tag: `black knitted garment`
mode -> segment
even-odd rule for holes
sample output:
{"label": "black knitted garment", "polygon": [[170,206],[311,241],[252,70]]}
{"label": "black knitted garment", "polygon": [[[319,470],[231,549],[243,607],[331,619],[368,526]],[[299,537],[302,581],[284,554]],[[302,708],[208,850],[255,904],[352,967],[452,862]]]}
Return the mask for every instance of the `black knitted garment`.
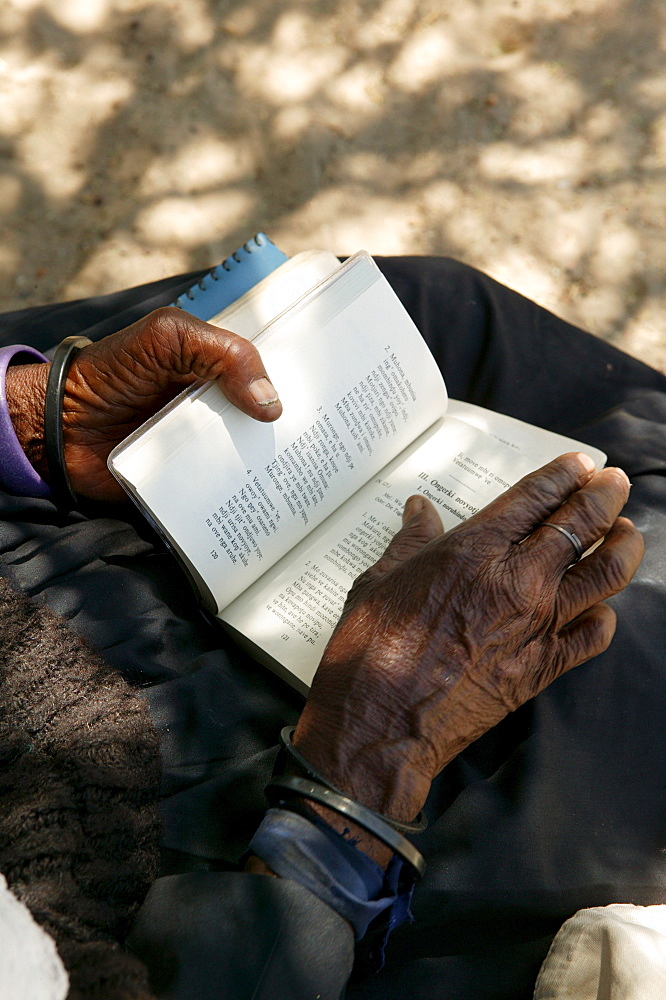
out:
{"label": "black knitted garment", "polygon": [[158,739],[145,705],[119,676],[50,613],[13,592],[4,580],[0,580],[0,868],[14,894],[28,906],[36,920],[54,939],[70,977],[70,1000],[147,1000],[151,996],[144,967],[120,945],[155,873],[159,839],[156,805],[160,773]]}

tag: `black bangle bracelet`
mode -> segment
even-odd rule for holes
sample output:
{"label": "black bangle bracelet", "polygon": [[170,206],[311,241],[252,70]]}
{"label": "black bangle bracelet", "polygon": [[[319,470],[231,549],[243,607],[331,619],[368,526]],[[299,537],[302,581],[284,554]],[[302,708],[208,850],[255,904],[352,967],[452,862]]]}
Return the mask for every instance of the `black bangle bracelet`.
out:
{"label": "black bangle bracelet", "polygon": [[72,362],[81,349],[93,342],[87,338],[82,336],[71,336],[64,339],[55,350],[48,377],[44,408],[44,445],[50,485],[55,503],[62,509],[68,511],[77,505],[77,499],[71,487],[64,457],[64,448],[62,418],[62,412],[67,375]]}
{"label": "black bangle bracelet", "polygon": [[[293,745],[291,741],[295,727],[288,726],[283,728],[280,734],[280,739],[283,749],[296,763],[308,777],[339,795],[345,794],[315,770]],[[413,822],[403,822],[376,812],[364,806],[369,812],[373,812],[379,819],[393,827],[397,831],[404,834],[417,834],[422,832],[427,828],[428,820],[422,810]],[[274,774],[280,773],[280,755],[278,757]]]}
{"label": "black bangle bracelet", "polygon": [[405,838],[376,813],[346,796],[312,781],[295,776],[285,776],[271,781],[266,788],[266,794],[269,800],[276,799],[278,803],[284,800],[285,796],[305,798],[319,803],[346,817],[370,833],[387,846],[413,868],[418,877],[422,877],[426,866],[424,858],[413,844]]}

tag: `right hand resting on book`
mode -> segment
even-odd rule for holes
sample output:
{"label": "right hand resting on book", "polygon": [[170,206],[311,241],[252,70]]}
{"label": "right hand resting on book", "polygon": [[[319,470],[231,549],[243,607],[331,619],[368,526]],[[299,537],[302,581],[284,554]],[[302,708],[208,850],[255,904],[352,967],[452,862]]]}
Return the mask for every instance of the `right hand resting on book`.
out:
{"label": "right hand resting on book", "polygon": [[[643,539],[630,520],[617,517],[628,497],[629,483],[622,470],[610,468],[594,475],[586,466],[587,457],[569,453],[528,476],[471,519],[445,534],[433,505],[419,496],[408,501],[403,526],[379,561],[356,581],[322,660],[294,737],[294,745],[328,780],[358,800],[397,819],[412,820],[424,803],[433,777],[464,748],[570,668],[607,649],[615,631],[615,612],[603,601],[629,584],[643,554]],[[604,538],[594,552],[572,566],[573,547],[565,535],[542,525],[548,520],[576,534],[585,549]]]}

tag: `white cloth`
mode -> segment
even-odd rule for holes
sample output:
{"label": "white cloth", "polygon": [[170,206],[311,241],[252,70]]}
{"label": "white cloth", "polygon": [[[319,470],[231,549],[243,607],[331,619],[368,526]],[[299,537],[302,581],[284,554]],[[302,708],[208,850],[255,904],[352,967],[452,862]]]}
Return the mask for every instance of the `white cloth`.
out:
{"label": "white cloth", "polygon": [[609,906],[581,910],[564,923],[554,940],[537,979],[533,1000],[663,1000],[666,996],[666,905],[640,906],[629,904],[614,904]]}
{"label": "white cloth", "polygon": [[37,925],[28,909],[9,891],[5,878],[0,873],[0,1000],[65,1000],[69,989],[68,977],[51,937]]}

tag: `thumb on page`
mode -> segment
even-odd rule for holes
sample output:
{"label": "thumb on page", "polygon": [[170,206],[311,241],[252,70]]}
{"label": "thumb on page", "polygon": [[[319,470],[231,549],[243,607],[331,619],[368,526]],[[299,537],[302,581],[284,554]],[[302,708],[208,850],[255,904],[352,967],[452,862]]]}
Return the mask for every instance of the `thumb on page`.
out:
{"label": "thumb on page", "polygon": [[425,498],[417,494],[408,498],[402,516],[403,526],[393,538],[380,558],[368,572],[375,576],[383,575],[411,557],[432,540],[442,534],[444,530],[439,514],[433,504]]}
{"label": "thumb on page", "polygon": [[199,378],[217,382],[229,401],[244,412],[261,421],[272,421],[281,415],[282,409],[278,395],[269,378],[257,348],[248,340],[234,333],[207,323],[177,308],[164,306],[126,329],[86,349],[81,358],[88,358],[88,368],[100,367],[100,372],[92,371],[93,382],[107,384],[115,379],[117,387],[113,402],[131,404],[132,411],[143,410],[142,418],[161,406],[182,388]]}
{"label": "thumb on page", "polygon": [[[216,381],[230,402],[247,414],[261,421],[272,421],[281,415],[282,408],[278,395],[269,378],[258,350],[250,341],[232,332],[204,322],[178,309],[164,308],[154,312],[139,323],[123,332],[124,336],[138,338],[143,351],[139,351],[144,368],[153,370],[147,380],[162,385],[165,381],[186,384],[197,378]],[[127,345],[128,353],[133,347],[136,354],[138,346],[132,341]]]}
{"label": "thumb on page", "polygon": [[257,348],[249,341],[231,332],[201,324],[205,331],[199,328],[193,339],[197,342],[192,358],[192,370],[199,377],[216,381],[230,402],[249,415],[263,422],[272,421],[281,415],[282,407],[278,394],[271,382]]}

